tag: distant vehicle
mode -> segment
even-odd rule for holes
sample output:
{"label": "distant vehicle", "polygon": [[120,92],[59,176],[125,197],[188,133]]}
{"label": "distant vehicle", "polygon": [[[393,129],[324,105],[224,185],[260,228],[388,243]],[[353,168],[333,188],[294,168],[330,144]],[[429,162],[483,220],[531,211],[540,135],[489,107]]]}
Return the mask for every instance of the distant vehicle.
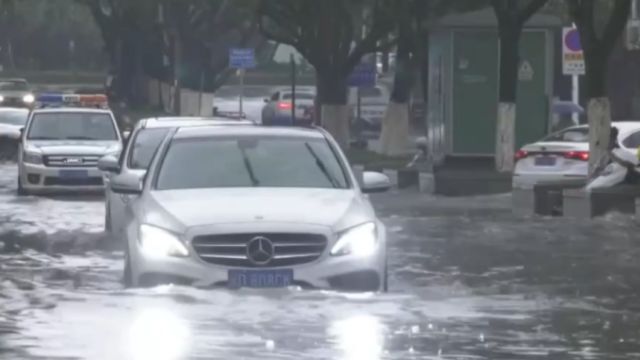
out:
{"label": "distant vehicle", "polygon": [[357,93],[355,89],[350,92],[349,103],[353,110],[353,118],[355,122],[354,126],[360,130],[371,131],[379,131],[381,128],[383,119],[389,102],[390,94],[389,90],[383,86],[379,85],[371,88],[360,88],[361,106],[361,115],[359,119],[357,117]]}
{"label": "distant vehicle", "polygon": [[35,102],[35,96],[30,87],[29,83],[24,79],[0,79],[0,107],[12,107],[29,108],[33,106]]}
{"label": "distant vehicle", "polygon": [[[567,128],[550,135],[535,143],[525,146],[516,153],[516,164],[513,176],[513,187],[529,187],[542,182],[551,181],[556,182],[580,180],[586,180],[588,173],[589,149],[589,128],[585,125],[580,125]],[[630,152],[635,155],[640,143],[640,121],[612,122],[612,125],[619,129],[618,141],[622,150]]]}
{"label": "distant vehicle", "polygon": [[125,220],[125,284],[132,286],[152,286],[169,283],[207,287],[254,288],[283,288],[294,286],[352,291],[383,291],[387,290],[386,228],[377,217],[365,192],[386,191],[391,184],[384,174],[365,172],[361,189],[342,151],[330,135],[321,128],[247,126],[184,127],[172,130],[162,143],[144,175],[124,174],[114,176],[109,184],[116,194],[133,195],[122,214]]}
{"label": "distant vehicle", "polygon": [[[37,108],[30,113],[21,138],[18,153],[18,195],[48,193],[94,191],[104,191],[103,174],[98,168],[98,160],[103,156],[109,154],[118,155],[122,148],[122,137],[113,114],[106,106],[106,97],[87,95],[72,96],[59,94],[57,97],[59,105],[54,106],[55,95],[50,94],[39,100],[39,104],[48,103],[52,108]],[[66,107],[65,99],[73,99],[74,107]],[[103,99],[103,108],[89,108],[96,106],[97,101]],[[90,107],[82,107],[83,103]]]}
{"label": "distant vehicle", "polygon": [[142,176],[147,169],[158,147],[170,131],[176,128],[185,127],[221,125],[252,125],[251,121],[242,121],[218,117],[207,118],[203,117],[160,117],[140,120],[131,132],[127,144],[119,157],[108,155],[99,160],[98,167],[107,174],[107,182],[105,190],[105,231],[115,237],[119,237],[123,229],[125,220],[124,215],[126,197],[114,192],[109,185],[109,180],[112,176],[130,174],[134,176]]}
{"label": "distant vehicle", "polygon": [[297,89],[295,93],[295,112],[296,122],[292,122],[292,115],[293,98],[291,89],[284,88],[276,89],[269,99],[264,99],[265,104],[263,108],[261,117],[263,125],[310,125],[313,121],[313,111],[316,95],[315,89],[302,87]]}
{"label": "distant vehicle", "polygon": [[22,108],[0,108],[0,138],[6,138],[14,140],[18,140],[20,138],[21,130],[25,125],[29,115],[29,110]]}

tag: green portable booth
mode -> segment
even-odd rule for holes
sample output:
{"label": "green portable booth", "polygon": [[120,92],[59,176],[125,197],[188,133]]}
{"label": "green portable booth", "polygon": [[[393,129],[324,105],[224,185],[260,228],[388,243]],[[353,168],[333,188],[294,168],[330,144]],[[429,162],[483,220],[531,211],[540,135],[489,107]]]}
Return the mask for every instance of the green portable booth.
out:
{"label": "green portable booth", "polygon": [[[449,16],[442,19],[431,33],[430,38],[427,130],[430,150],[437,164],[450,157],[489,157],[494,156],[498,97],[499,55],[500,48],[497,30],[497,21],[492,8],[479,11]],[[534,141],[547,133],[551,119],[550,106],[553,96],[554,52],[562,50],[554,48],[554,39],[562,25],[560,18],[551,15],[537,14],[527,23],[521,39],[516,134],[516,147]]]}

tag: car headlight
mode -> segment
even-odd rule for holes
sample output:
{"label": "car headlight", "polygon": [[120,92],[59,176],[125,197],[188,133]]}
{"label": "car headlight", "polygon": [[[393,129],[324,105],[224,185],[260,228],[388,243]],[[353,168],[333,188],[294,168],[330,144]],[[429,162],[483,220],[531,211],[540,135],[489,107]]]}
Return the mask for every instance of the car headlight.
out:
{"label": "car headlight", "polygon": [[140,226],[140,236],[139,238],[142,251],[144,255],[151,258],[180,257],[185,257],[189,255],[189,251],[181,240],[175,235],[167,231],[157,227],[144,224]]}
{"label": "car headlight", "polygon": [[23,157],[23,162],[26,163],[39,165],[43,163],[43,161],[42,154],[38,153],[26,152],[24,152]]}
{"label": "car headlight", "polygon": [[331,250],[331,255],[335,256],[350,255],[361,257],[366,257],[374,254],[378,246],[377,230],[375,223],[371,222],[372,223],[366,223],[349,229],[341,233],[338,240]]}
{"label": "car headlight", "polygon": [[22,99],[24,103],[30,104],[36,101],[34,95],[30,94],[28,94],[24,96],[23,97]]}
{"label": "car headlight", "polygon": [[0,95],[0,102],[3,102],[4,100],[4,96]]}

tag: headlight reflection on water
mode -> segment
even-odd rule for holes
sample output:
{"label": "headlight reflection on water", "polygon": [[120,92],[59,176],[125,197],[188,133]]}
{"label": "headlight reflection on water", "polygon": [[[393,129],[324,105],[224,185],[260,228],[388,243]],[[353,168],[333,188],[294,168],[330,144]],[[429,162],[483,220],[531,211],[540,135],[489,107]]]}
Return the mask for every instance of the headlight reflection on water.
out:
{"label": "headlight reflection on water", "polygon": [[347,360],[380,360],[384,351],[384,337],[385,329],[379,318],[371,315],[361,315],[335,321],[330,328],[330,335],[337,340],[337,344],[343,355],[338,359]]}
{"label": "headlight reflection on water", "polygon": [[189,348],[190,330],[188,323],[173,312],[167,309],[150,309],[142,312],[135,318],[128,335],[129,347],[133,359],[138,360],[173,360],[181,358],[185,356]]}

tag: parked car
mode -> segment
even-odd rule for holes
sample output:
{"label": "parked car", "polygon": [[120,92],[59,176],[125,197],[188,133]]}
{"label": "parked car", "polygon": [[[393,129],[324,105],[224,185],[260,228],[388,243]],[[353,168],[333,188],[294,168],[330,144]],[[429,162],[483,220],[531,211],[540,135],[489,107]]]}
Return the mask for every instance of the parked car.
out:
{"label": "parked car", "polygon": [[124,210],[127,203],[130,199],[125,195],[116,194],[109,184],[111,177],[118,175],[128,176],[127,174],[134,176],[142,176],[147,169],[157,149],[170,131],[175,128],[184,127],[222,125],[253,124],[249,121],[242,121],[218,117],[207,118],[197,117],[160,117],[140,120],[129,135],[129,140],[118,158],[114,155],[101,158],[99,164],[100,168],[107,173],[107,185],[105,189],[105,230],[113,238],[121,238],[125,220]]}
{"label": "parked car", "polygon": [[295,90],[295,114],[296,120],[294,124],[292,117],[293,96],[290,88],[282,88],[276,89],[268,99],[264,99],[265,104],[263,108],[261,117],[263,125],[297,125],[301,124],[306,125],[313,123],[313,111],[316,95],[314,88],[302,87]]}
{"label": "parked car", "polygon": [[363,131],[373,131],[377,132],[381,130],[382,123],[389,101],[390,93],[388,89],[381,85],[370,88],[359,88],[361,101],[361,106],[360,117],[357,116],[357,90],[353,89],[350,93],[349,102],[353,110],[354,128]]}
{"label": "parked car", "polygon": [[123,211],[125,222],[124,237],[126,242],[125,283],[134,286],[151,286],[168,283],[208,287],[255,288],[276,288],[294,286],[355,291],[383,291],[387,289],[386,234],[385,226],[376,216],[366,192],[386,191],[391,184],[384,174],[367,172],[363,174],[363,188],[359,186],[343,152],[332,137],[324,130],[316,128],[248,126],[185,127],[172,130],[163,141],[145,174],[125,173],[113,176],[110,185],[115,194],[133,195]]}
{"label": "parked car", "polygon": [[[550,135],[533,144],[526,145],[516,153],[516,164],[513,176],[513,187],[529,187],[541,182],[552,181],[567,181],[584,180],[588,177],[589,145],[589,129],[587,125],[570,127]],[[624,121],[611,124],[619,129],[618,141],[621,148],[635,154],[640,144],[640,121]]]}

